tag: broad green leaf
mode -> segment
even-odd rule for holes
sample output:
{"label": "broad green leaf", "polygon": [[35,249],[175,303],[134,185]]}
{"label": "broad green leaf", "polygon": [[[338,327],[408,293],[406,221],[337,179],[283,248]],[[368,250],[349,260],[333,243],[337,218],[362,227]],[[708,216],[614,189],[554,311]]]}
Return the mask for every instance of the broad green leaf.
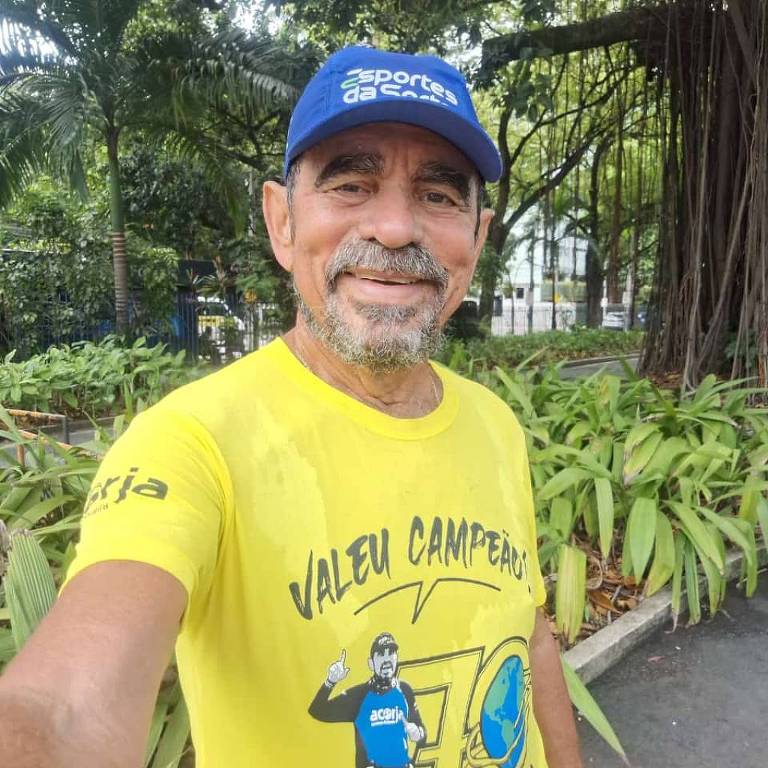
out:
{"label": "broad green leaf", "polygon": [[663,439],[662,435],[658,432],[652,434],[638,447],[631,454],[627,459],[627,451],[625,447],[625,461],[623,470],[624,486],[629,486],[645,467],[652,458]]}
{"label": "broad green leaf", "polygon": [[757,549],[751,526],[746,522],[748,534],[740,527],[739,523],[744,523],[745,521],[727,517],[719,514],[705,507],[699,507],[698,510],[709,522],[715,526],[730,539],[730,541],[742,550],[747,561],[756,568],[757,564]]}
{"label": "broad green leaf", "polygon": [[657,506],[655,500],[646,498],[637,498],[634,503],[630,512],[627,528],[627,535],[629,539],[634,573],[638,583],[641,581],[649,560],[652,551],[655,538]]}
{"label": "broad green leaf", "polygon": [[580,442],[582,438],[590,434],[592,430],[590,424],[584,421],[580,421],[570,429],[566,436],[565,443],[570,446]]}
{"label": "broad green leaf", "polygon": [[538,496],[540,500],[545,501],[561,494],[568,489],[589,478],[589,473],[585,470],[574,467],[567,467],[559,472],[547,482],[545,486],[539,491]]}
{"label": "broad green leaf", "polygon": [[615,442],[613,445],[613,454],[611,468],[613,478],[617,483],[623,478],[624,457],[624,445],[620,442]]}
{"label": "broad green leaf", "polygon": [[572,532],[573,524],[573,508],[570,500],[562,496],[558,496],[553,499],[550,506],[550,524],[560,535],[565,542],[569,540]]}
{"label": "broad green leaf", "polygon": [[694,510],[687,506],[678,502],[671,501],[667,502],[684,526],[687,534],[705,556],[710,558],[722,574],[725,565],[720,553],[714,545],[702,521]]}
{"label": "broad green leaf", "polygon": [[627,461],[634,449],[652,435],[659,433],[659,425],[656,423],[640,423],[633,427],[630,431],[625,441],[625,461]]}
{"label": "broad green leaf", "polygon": [[515,381],[503,370],[499,366],[495,370],[496,374],[503,383],[512,399],[519,405],[526,416],[530,416],[534,414],[534,408],[530,399],[521,385]]}
{"label": "broad green leaf", "polygon": [[180,698],[173,711],[168,719],[158,744],[152,764],[152,768],[177,768],[184,753],[190,732],[189,716],[185,702],[183,698]]}
{"label": "broad green leaf", "polygon": [[561,658],[563,673],[571,702],[613,750],[619,754],[627,765],[629,765],[625,752],[616,734],[607,718],[587,688],[567,662]]}
{"label": "broad green leaf", "polygon": [[687,539],[684,533],[680,532],[675,537],[675,563],[672,580],[672,588],[671,607],[673,619],[673,627],[676,628],[682,605],[682,581],[684,566],[685,549],[687,543]]}
{"label": "broad green leaf", "polygon": [[559,548],[558,571],[555,600],[555,615],[557,627],[570,645],[574,643],[581,628],[586,601],[586,556],[584,552],[572,546],[564,544]]}
{"label": "broad green leaf", "polygon": [[148,737],[144,763],[144,768],[149,768],[152,757],[157,747],[167,716],[169,705],[167,698],[161,696],[156,703],[152,718]]}
{"label": "broad green leaf", "polygon": [[56,600],[56,589],[47,560],[38,542],[26,531],[18,531],[11,535],[11,547],[8,557],[8,566],[4,581],[13,635],[17,650],[21,648]]}
{"label": "broad green leaf", "polygon": [[[714,565],[709,558],[699,558],[706,576],[709,602],[709,609],[710,615],[713,615],[719,608],[725,596],[725,589],[727,582],[726,578],[719,573]],[[725,548],[722,536],[717,528],[712,523],[707,523],[706,526],[714,542],[725,558]]]}
{"label": "broad green leaf", "polygon": [[758,500],[756,508],[758,518],[762,534],[764,546],[768,541],[768,499],[761,496]]}
{"label": "broad green leaf", "polygon": [[60,494],[53,497],[44,499],[25,509],[22,515],[12,519],[8,527],[12,530],[23,528],[31,528],[50,513],[61,507],[67,502],[73,500],[72,496],[65,494]]}
{"label": "broad green leaf", "polygon": [[656,452],[649,462],[645,467],[644,474],[650,474],[657,473],[663,476],[667,476],[675,459],[684,454],[690,452],[690,447],[686,441],[679,437],[673,436],[663,441],[659,446]]}
{"label": "broad green leaf", "polygon": [[656,525],[655,546],[653,559],[647,580],[646,589],[647,596],[651,596],[668,583],[674,572],[675,566],[675,547],[673,529],[667,517],[660,511],[656,511]]}
{"label": "broad green leaf", "polygon": [[685,581],[689,613],[689,624],[696,624],[700,622],[701,618],[701,601],[698,569],[697,565],[696,550],[690,541],[687,541],[684,554],[685,574]]}
{"label": "broad green leaf", "polygon": [[612,487],[610,480],[603,478],[596,478],[594,482],[595,486],[595,494],[597,509],[601,555],[607,560],[611,548],[614,530],[614,504]]}
{"label": "broad green leaf", "polygon": [[762,495],[756,490],[749,489],[744,491],[742,496],[738,514],[742,518],[753,524],[757,522],[757,510],[758,500]]}

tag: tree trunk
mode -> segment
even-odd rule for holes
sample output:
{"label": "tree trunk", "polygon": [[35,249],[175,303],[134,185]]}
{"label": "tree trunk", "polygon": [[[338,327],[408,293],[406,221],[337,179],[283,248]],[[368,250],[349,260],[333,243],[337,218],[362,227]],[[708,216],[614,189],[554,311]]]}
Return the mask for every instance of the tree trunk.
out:
{"label": "tree trunk", "polygon": [[759,382],[764,358],[761,345],[768,294],[768,272],[764,245],[768,238],[768,127],[768,54],[764,42],[768,34],[768,11],[764,3],[751,0],[717,0],[699,6],[696,16],[681,28],[676,18],[663,73],[669,95],[669,121],[666,125],[664,191],[656,282],[641,370],[649,372],[681,371],[684,388],[694,387],[707,373],[729,373],[734,377],[752,377]]}
{"label": "tree trunk", "polygon": [[587,225],[587,244],[585,271],[587,302],[587,326],[591,328],[599,328],[602,324],[602,305],[604,273],[601,246],[599,208],[600,170],[603,157],[609,151],[612,141],[612,136],[601,141],[595,150],[590,173],[589,202]]}
{"label": "tree trunk", "polygon": [[129,314],[128,310],[130,293],[125,241],[125,214],[122,194],[118,150],[119,130],[112,128],[107,137],[107,142],[109,173],[111,229],[114,280],[116,329],[118,334],[123,335],[127,334],[129,330]]}

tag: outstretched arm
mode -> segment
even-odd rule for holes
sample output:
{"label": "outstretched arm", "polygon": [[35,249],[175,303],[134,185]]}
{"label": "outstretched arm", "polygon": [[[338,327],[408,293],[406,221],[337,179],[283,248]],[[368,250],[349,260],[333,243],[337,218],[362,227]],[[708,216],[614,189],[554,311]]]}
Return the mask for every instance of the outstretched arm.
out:
{"label": "outstretched arm", "polygon": [[140,768],[143,762],[150,721],[161,678],[170,658],[186,600],[186,590],[175,577],[150,565],[126,561],[110,561],[91,566],[75,576],[43,622],[0,679],[0,765],[21,768]]}
{"label": "outstretched arm", "polygon": [[548,623],[542,611],[538,609],[535,627],[530,646],[530,663],[532,680],[534,712],[543,739],[548,768],[583,768],[573,712],[562,671],[558,649],[548,627]]}

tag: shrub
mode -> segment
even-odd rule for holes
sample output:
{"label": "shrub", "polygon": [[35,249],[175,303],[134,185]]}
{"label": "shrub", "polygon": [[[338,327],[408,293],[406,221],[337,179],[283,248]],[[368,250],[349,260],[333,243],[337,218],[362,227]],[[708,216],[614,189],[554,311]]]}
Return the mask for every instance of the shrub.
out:
{"label": "shrub", "polygon": [[140,338],[130,346],[123,346],[117,337],[109,336],[99,343],[77,342],[69,346],[52,347],[46,352],[19,363],[13,362],[13,351],[0,364],[0,403],[6,407],[81,415],[94,417],[116,412],[142,404],[152,404],[168,392],[200,375],[202,368],[186,366],[183,350],[175,355],[167,353],[163,344],[147,347],[145,338]]}
{"label": "shrub", "polygon": [[643,343],[644,333],[640,331],[619,332],[610,330],[576,327],[570,331],[548,331],[522,336],[491,336],[466,342],[455,340],[449,341],[439,355],[439,359],[465,375],[477,370],[491,370],[498,366],[507,369],[517,366],[535,354],[535,362],[540,365],[557,362],[595,357],[626,354],[639,351]]}

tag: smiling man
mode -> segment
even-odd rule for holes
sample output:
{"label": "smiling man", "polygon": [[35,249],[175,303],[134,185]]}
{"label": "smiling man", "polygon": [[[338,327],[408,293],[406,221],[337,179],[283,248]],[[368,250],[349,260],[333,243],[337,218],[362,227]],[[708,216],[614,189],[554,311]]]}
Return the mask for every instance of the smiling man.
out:
{"label": "smiling man", "polygon": [[[285,184],[264,184],[264,214],[276,258],[293,276],[299,306],[295,327],[282,338],[219,372],[175,392],[136,418],[105,458],[88,498],[78,550],[57,604],[0,680],[0,764],[23,768],[132,768],[142,765],[155,697],[174,645],[199,768],[287,766],[581,768],[577,738],[557,651],[540,608],[546,597],[537,557],[536,533],[524,436],[510,409],[486,389],[430,362],[445,324],[464,298],[486,236],[491,213],[481,207],[483,185],[501,174],[499,155],[477,119],[462,75],[440,59],[349,47],[331,57],[308,85],[292,116],[285,157]],[[345,667],[347,649],[353,658],[369,657],[370,674]],[[327,722],[355,722],[356,742]],[[318,663],[336,657],[318,691]],[[333,687],[349,675],[350,688],[334,695]]]}

